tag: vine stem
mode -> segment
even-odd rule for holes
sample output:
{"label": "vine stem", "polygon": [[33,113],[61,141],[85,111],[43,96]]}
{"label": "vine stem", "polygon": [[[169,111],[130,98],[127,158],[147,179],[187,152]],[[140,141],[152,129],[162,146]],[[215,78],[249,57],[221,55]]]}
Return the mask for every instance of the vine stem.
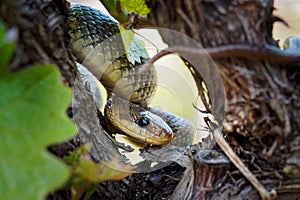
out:
{"label": "vine stem", "polygon": [[266,61],[275,64],[291,64],[300,62],[300,38],[293,36],[285,40],[286,48],[284,51],[279,48],[274,46],[268,45],[263,46],[244,44],[238,44],[226,45],[215,47],[207,48],[193,47],[173,46],[163,50],[159,52],[153,57],[143,64],[143,66],[139,69],[139,73],[143,73],[147,71],[152,65],[156,61],[164,56],[175,53],[181,54],[181,52],[186,54],[198,56],[202,56],[206,55],[211,57],[213,59],[223,59],[233,57],[245,58],[246,59],[258,61]]}

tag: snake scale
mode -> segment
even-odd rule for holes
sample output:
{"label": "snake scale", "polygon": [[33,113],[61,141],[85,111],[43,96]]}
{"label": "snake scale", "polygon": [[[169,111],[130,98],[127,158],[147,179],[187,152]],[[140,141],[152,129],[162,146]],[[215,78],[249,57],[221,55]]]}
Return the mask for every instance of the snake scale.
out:
{"label": "snake scale", "polygon": [[109,98],[105,107],[104,115],[105,121],[111,131],[125,134],[137,141],[154,145],[162,145],[170,143],[177,146],[184,146],[190,144],[193,139],[195,131],[194,125],[184,118],[148,106],[149,100],[154,93],[157,85],[157,80],[155,68],[149,68],[146,73],[138,74],[138,70],[143,62],[150,58],[143,55],[141,55],[138,62],[133,63],[128,60],[122,39],[120,33],[119,25],[115,20],[98,10],[85,5],[75,4],[71,4],[69,9],[68,24],[68,29],[69,45],[73,54],[79,62],[83,65],[103,84],[107,91]]}
{"label": "snake scale", "polygon": [[[155,145],[163,145],[169,143],[180,146],[184,146],[191,143],[194,137],[195,129],[191,122],[181,117],[156,109],[148,107],[149,100],[154,93],[157,85],[155,68],[149,66],[142,68],[140,64],[146,62],[150,58],[142,54],[137,62],[133,63],[128,60],[122,40],[118,23],[115,20],[96,9],[84,5],[76,4],[71,4],[68,17],[68,27],[69,45],[78,62],[82,63],[94,76],[98,78],[107,90],[109,97],[105,110],[106,122],[111,131],[123,133],[138,141]],[[285,41],[285,49],[284,51],[276,47],[268,45],[264,46],[247,45],[247,44],[228,45],[204,49],[192,49],[181,47],[178,49],[175,47],[162,51],[149,60],[153,62],[160,57],[179,50],[183,50],[191,54],[209,54],[213,59],[233,57],[240,57],[255,60],[263,60],[278,64],[288,64],[300,62],[300,38],[292,36]],[[143,71],[143,73],[136,73],[139,71]]]}

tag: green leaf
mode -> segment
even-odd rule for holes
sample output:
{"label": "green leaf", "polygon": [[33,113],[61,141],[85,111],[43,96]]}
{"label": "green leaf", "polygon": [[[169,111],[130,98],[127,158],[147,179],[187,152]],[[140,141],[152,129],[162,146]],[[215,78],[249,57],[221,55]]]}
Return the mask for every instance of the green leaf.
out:
{"label": "green leaf", "polygon": [[[14,43],[10,41],[6,41],[6,34],[9,34],[9,32],[5,33],[5,30],[4,26],[0,20],[0,53],[1,57],[0,62],[0,76],[1,78],[1,74],[5,74],[6,67],[8,63],[9,59],[11,59],[12,53],[13,55]],[[11,32],[10,34],[12,34]]]}
{"label": "green leaf", "polygon": [[143,16],[147,16],[147,15],[150,11],[150,10],[147,6],[145,2],[145,0],[129,0],[131,1],[125,0],[121,0],[120,3],[121,1],[121,6],[128,12],[132,12],[134,11],[139,14]]}
{"label": "green leaf", "polygon": [[144,41],[139,40],[135,35],[135,33],[131,30],[126,30],[122,27],[120,27],[120,31],[122,39],[125,49],[128,60],[133,64],[139,63],[143,63],[142,62],[141,58],[149,58],[148,52],[146,50],[143,43],[142,42]]}
{"label": "green leaf", "polygon": [[[127,1],[123,0],[118,1],[116,0],[100,0],[100,1],[112,16],[122,25],[130,25],[127,23],[131,23],[131,14],[129,13],[133,12],[136,13],[141,16],[147,16],[150,11],[145,2],[145,0],[131,0]],[[141,20],[138,20],[141,22],[138,22],[142,24],[144,23],[149,24],[149,22]]]}
{"label": "green leaf", "polygon": [[118,180],[126,177],[130,175],[134,172],[135,167],[123,163],[119,161],[118,157],[115,157],[113,160],[106,162],[95,163],[91,157],[90,152],[85,146],[81,146],[76,149],[76,152],[72,152],[67,156],[64,157],[64,161],[69,165],[70,165],[72,174],[71,183],[72,199],[82,199],[83,194],[86,194],[84,199],[89,199],[88,197],[93,193],[96,188],[96,186],[100,182],[108,180]]}
{"label": "green leaf", "polygon": [[[1,93],[0,104],[0,158],[1,162],[0,169],[0,195],[1,199],[44,199],[47,193],[62,185],[67,180],[69,173],[67,166],[60,161],[54,156],[47,152],[46,147],[51,144],[59,142],[72,136],[75,132],[75,127],[69,118],[66,116],[65,111],[71,99],[71,91],[62,84],[60,80],[60,75],[57,69],[51,65],[45,65],[35,66],[19,72],[9,74],[4,71],[6,62],[2,62],[0,73],[0,89]],[[3,38],[3,29],[0,27],[0,54],[4,60],[9,61],[11,53],[6,51],[7,44]]]}

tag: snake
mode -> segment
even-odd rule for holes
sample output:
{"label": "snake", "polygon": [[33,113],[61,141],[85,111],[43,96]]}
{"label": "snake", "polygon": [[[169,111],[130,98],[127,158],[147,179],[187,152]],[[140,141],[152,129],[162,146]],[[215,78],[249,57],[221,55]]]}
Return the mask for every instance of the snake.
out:
{"label": "snake", "polygon": [[[144,66],[142,64],[150,60],[151,62],[162,56],[173,52],[176,48],[170,49],[165,51],[151,59],[145,54],[137,55],[137,59],[133,62],[128,59],[122,38],[120,34],[120,28],[118,22],[111,17],[94,8],[80,4],[71,4],[68,10],[67,31],[68,42],[71,50],[78,62],[82,64],[103,84],[107,91],[108,97],[104,112],[105,118],[105,122],[110,131],[122,133],[137,141],[148,144],[155,145],[165,145],[170,143],[179,146],[184,146],[192,143],[195,132],[195,127],[191,122],[177,115],[154,108],[148,106],[150,99],[154,95],[157,85],[157,75],[154,67]],[[285,43],[285,50],[282,50],[277,47],[269,46],[264,47],[249,45],[231,45],[209,48],[202,54],[207,53],[213,58],[243,57],[248,59],[273,61],[276,63],[292,63],[299,62],[300,58],[300,39],[296,37],[289,37]],[[193,53],[199,53],[199,51],[191,49],[185,49]]]}
{"label": "snake", "polygon": [[[157,87],[157,76],[155,68],[149,68],[146,73],[139,74],[138,72],[144,62],[149,59],[148,53],[139,55],[140,50],[136,52],[136,59],[134,62],[129,60],[127,56],[120,32],[119,24],[111,17],[94,8],[80,4],[71,4],[68,10],[67,31],[68,45],[76,59],[80,63],[90,71],[101,83],[107,91],[108,95],[108,99],[104,111],[105,124],[109,131],[113,133],[122,133],[139,142],[152,145],[165,145],[170,143],[177,146],[184,146],[192,143],[196,129],[192,123],[184,118],[165,111],[149,107],[149,101],[154,94]],[[137,43],[141,41],[132,41]]]}

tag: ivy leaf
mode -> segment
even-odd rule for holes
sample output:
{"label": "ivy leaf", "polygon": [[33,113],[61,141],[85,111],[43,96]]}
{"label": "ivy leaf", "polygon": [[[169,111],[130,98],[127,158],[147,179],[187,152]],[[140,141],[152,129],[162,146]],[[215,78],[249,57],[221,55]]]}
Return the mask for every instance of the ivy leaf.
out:
{"label": "ivy leaf", "polygon": [[149,58],[149,55],[144,46],[143,41],[139,40],[135,35],[135,33],[131,30],[126,30],[122,27],[120,27],[120,31],[122,39],[125,49],[128,60],[133,64],[140,63],[142,63],[142,58],[146,59]]}
{"label": "ivy leaf", "polygon": [[[0,67],[0,89],[1,93],[0,104],[0,158],[1,162],[0,169],[0,193],[1,199],[44,199],[47,193],[62,185],[67,179],[69,175],[67,166],[52,155],[46,151],[46,147],[51,144],[59,142],[72,136],[75,132],[75,127],[71,121],[65,114],[66,107],[70,103],[71,95],[71,91],[62,85],[59,72],[53,65],[42,65],[31,67],[25,70],[10,74],[5,72],[7,62],[1,62]],[[4,60],[8,61],[10,54],[5,47],[12,45],[7,43],[0,36],[0,51],[0,55],[5,56]],[[0,24],[0,35],[3,36],[3,28]]]}
{"label": "ivy leaf", "polygon": [[150,11],[150,10],[147,5],[146,6],[145,0],[129,0],[131,1],[125,0],[121,0],[120,3],[121,1],[121,6],[128,12],[132,12],[134,11],[139,14],[143,16],[147,16],[147,15]]}

